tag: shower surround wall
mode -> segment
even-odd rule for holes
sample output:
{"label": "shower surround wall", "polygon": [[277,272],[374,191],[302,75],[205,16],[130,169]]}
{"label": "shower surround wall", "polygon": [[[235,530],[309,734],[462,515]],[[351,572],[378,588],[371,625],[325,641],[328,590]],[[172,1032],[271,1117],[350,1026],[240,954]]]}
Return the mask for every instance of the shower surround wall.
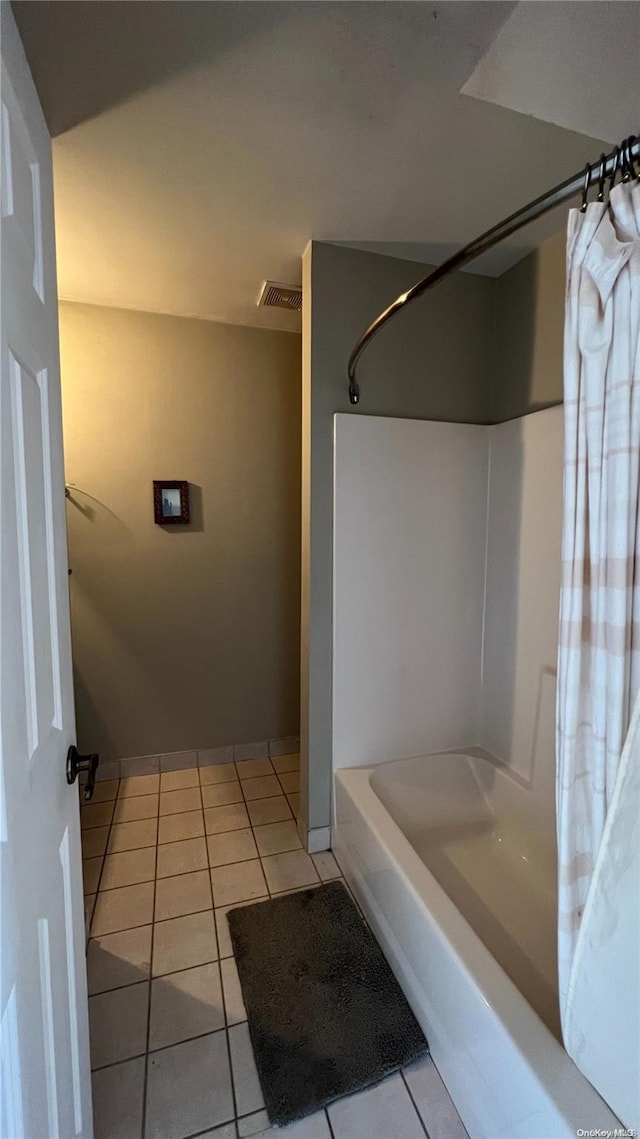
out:
{"label": "shower surround wall", "polygon": [[540,826],[554,829],[554,729],[562,487],[562,409],[554,408],[491,427],[337,415],[335,421],[333,758],[335,768],[375,764],[391,759],[478,744],[518,773],[532,790],[531,805]]}
{"label": "shower surround wall", "polygon": [[338,415],[335,423],[334,624],[334,686],[333,753],[335,768],[362,765],[478,742],[479,697],[478,680],[481,673],[488,457],[486,428],[480,426]]}
{"label": "shower surround wall", "polygon": [[326,827],[330,819],[332,684],[332,417],[335,412],[475,424],[495,424],[562,402],[562,339],[565,278],[565,233],[558,233],[498,278],[479,277],[465,272],[443,281],[433,292],[398,315],[363,357],[359,367],[363,403],[351,408],[346,393],[346,360],[358,336],[383,307],[429,272],[427,265],[322,242],[311,242],[303,258],[303,442],[302,487],[301,812],[312,827]]}

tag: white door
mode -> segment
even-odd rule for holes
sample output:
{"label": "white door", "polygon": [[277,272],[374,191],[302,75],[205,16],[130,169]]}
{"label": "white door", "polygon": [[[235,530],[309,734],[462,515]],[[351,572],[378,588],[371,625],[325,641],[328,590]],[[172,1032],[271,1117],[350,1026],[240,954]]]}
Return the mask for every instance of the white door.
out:
{"label": "white door", "polygon": [[0,999],[2,1060],[0,1128],[1,1139],[90,1139],[92,1134],[84,928],[77,784],[69,788],[65,776],[66,752],[74,736],[57,317],[52,173],[50,140],[9,4],[3,0],[1,9],[2,247],[0,456],[1,474],[0,525],[0,735],[1,745],[0,794],[1,926]]}

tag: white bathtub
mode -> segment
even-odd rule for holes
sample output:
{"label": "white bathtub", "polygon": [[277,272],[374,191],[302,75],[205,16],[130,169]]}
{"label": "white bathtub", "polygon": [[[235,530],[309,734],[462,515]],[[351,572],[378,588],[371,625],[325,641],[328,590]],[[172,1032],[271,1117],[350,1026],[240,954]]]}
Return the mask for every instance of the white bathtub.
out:
{"label": "white bathtub", "polygon": [[555,851],[551,829],[531,822],[527,789],[506,770],[476,755],[451,753],[393,761],[373,768],[346,768],[335,773],[333,847],[342,869],[377,936],[428,1039],[432,1055],[472,1139],[574,1139],[577,1129],[614,1129],[622,1126],[559,1044],[555,948]]}

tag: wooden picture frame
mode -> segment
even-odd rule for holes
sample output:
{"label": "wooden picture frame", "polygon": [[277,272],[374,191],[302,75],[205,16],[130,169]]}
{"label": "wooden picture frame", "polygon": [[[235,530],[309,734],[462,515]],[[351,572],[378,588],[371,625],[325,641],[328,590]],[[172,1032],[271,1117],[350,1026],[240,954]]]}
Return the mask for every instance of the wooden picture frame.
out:
{"label": "wooden picture frame", "polygon": [[167,525],[184,524],[190,522],[189,497],[189,485],[187,480],[153,480],[154,520],[157,525]]}

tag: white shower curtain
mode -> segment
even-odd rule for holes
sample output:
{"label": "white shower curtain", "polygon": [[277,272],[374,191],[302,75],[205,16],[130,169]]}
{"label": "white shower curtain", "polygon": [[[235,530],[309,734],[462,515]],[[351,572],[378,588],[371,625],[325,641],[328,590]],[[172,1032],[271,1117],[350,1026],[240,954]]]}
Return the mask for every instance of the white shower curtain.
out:
{"label": "white shower curtain", "polygon": [[557,790],[559,874],[558,950],[561,1015],[566,1048],[576,1053],[567,1031],[575,983],[576,949],[584,931],[583,915],[615,788],[635,697],[640,687],[640,185],[635,181],[616,186],[608,204],[591,203],[585,212],[571,211],[568,232],[564,370],[565,420],[564,507],[557,702]]}

